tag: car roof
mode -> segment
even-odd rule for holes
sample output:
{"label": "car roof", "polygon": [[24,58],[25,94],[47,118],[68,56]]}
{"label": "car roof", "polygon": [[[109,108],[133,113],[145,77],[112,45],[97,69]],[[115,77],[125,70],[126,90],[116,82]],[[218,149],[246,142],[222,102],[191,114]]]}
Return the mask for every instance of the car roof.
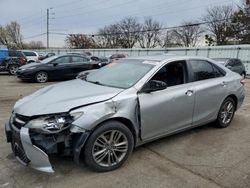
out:
{"label": "car roof", "polygon": [[126,59],[137,59],[141,60],[156,61],[160,61],[177,60],[183,60],[194,59],[209,60],[208,58],[196,56],[183,56],[172,54],[166,54],[162,55],[156,55],[146,56],[130,57]]}

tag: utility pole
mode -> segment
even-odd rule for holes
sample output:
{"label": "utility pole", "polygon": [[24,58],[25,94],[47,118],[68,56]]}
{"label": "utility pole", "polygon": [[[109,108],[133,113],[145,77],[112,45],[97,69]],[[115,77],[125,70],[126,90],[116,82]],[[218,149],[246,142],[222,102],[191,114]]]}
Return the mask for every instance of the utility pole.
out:
{"label": "utility pole", "polygon": [[50,13],[50,10],[54,8],[47,8],[47,48],[48,50],[50,45],[49,44],[50,40],[49,42],[50,27],[50,20],[52,19],[56,19],[54,17],[50,17],[51,15],[55,15],[55,13]]}
{"label": "utility pole", "polygon": [[47,8],[47,49],[49,49],[49,8]]}

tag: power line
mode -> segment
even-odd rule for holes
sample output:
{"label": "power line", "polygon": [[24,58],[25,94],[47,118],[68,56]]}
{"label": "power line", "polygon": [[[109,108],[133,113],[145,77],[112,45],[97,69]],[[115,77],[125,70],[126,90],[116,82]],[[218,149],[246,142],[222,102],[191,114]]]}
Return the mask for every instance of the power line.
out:
{"label": "power line", "polygon": [[[148,15],[151,17],[159,16],[160,15],[164,15],[176,13],[182,12],[189,11],[196,9],[198,9],[205,6],[210,6],[212,5],[224,3],[230,1],[228,0],[223,0],[225,1],[221,1],[216,3],[208,4],[200,6],[193,7],[191,8],[187,8],[176,11],[169,11],[161,13],[154,14],[152,15]],[[84,27],[93,27],[100,26],[100,24],[93,24],[89,25],[84,25]],[[114,22],[113,20],[109,20],[105,22],[102,21],[101,23],[109,24]],[[138,15],[138,13],[134,14],[129,14],[129,16]],[[136,17],[142,18],[145,16],[138,16]],[[81,21],[82,23],[82,20]]]}
{"label": "power line", "polygon": [[[197,26],[211,23],[221,22],[230,20],[232,18],[227,18],[229,19],[225,19],[210,21],[198,22],[193,24],[183,25],[167,27],[165,27],[157,29],[141,30],[134,31],[128,32],[126,32],[126,34],[142,33],[156,31],[169,30],[178,28],[189,27]],[[114,32],[116,33],[98,34],[100,33],[92,34],[84,34],[84,35],[93,37],[98,36],[103,36],[116,35],[120,35],[125,34],[122,32]],[[55,32],[51,32],[51,34],[58,35],[71,35],[74,33],[65,33]],[[75,34],[79,34],[81,33],[77,33]]]}
{"label": "power line", "polygon": [[39,34],[38,34],[30,36],[23,38],[24,39],[37,38],[37,37],[45,35],[47,33],[41,33]]}

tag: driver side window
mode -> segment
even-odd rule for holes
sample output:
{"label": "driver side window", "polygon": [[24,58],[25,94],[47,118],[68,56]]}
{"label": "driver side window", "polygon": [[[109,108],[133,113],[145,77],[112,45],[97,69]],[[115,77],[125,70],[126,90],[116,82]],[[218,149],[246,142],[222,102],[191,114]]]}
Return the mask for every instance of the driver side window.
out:
{"label": "driver side window", "polygon": [[53,61],[53,63],[62,64],[66,63],[70,63],[70,57],[68,56],[62,56],[64,57],[60,57]]}
{"label": "driver side window", "polygon": [[168,87],[177,85],[184,84],[185,82],[185,74],[186,66],[185,61],[175,61],[177,62],[172,62],[166,65],[159,70],[151,79],[151,80],[155,80],[164,82],[166,83]]}

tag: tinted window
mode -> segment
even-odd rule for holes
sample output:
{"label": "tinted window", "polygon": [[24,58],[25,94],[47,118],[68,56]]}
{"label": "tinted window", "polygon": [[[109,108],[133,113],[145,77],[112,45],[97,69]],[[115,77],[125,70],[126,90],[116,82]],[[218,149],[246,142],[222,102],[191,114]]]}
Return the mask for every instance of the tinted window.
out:
{"label": "tinted window", "polygon": [[62,64],[66,63],[70,63],[70,57],[68,56],[63,56],[65,57],[60,57],[54,61],[52,62],[55,63]]}
{"label": "tinted window", "polygon": [[178,62],[173,62],[163,67],[153,76],[151,80],[155,80],[162,81],[166,83],[168,87],[171,86],[173,86],[182,84],[186,83],[184,81],[186,66],[185,61],[182,61]]}
{"label": "tinted window", "polygon": [[215,77],[215,73],[214,72],[213,67],[209,62],[201,60],[192,60],[191,59],[190,64],[193,70],[194,74],[194,81],[198,81],[208,79],[213,78]]}
{"label": "tinted window", "polygon": [[77,56],[79,57],[76,56],[72,56],[72,62],[76,63],[77,62],[83,62],[87,61],[87,59],[82,57]]}
{"label": "tinted window", "polygon": [[214,71],[215,75],[215,77],[221,77],[225,75],[225,72],[219,68],[215,66],[213,66]]}
{"label": "tinted window", "polygon": [[23,51],[24,55],[29,56],[35,56],[37,55],[33,52],[24,52]]}
{"label": "tinted window", "polygon": [[235,62],[235,66],[242,66],[242,64],[240,60],[236,59]]}
{"label": "tinted window", "polygon": [[231,66],[235,66],[235,61],[231,59],[231,60],[228,61],[228,65]]}

